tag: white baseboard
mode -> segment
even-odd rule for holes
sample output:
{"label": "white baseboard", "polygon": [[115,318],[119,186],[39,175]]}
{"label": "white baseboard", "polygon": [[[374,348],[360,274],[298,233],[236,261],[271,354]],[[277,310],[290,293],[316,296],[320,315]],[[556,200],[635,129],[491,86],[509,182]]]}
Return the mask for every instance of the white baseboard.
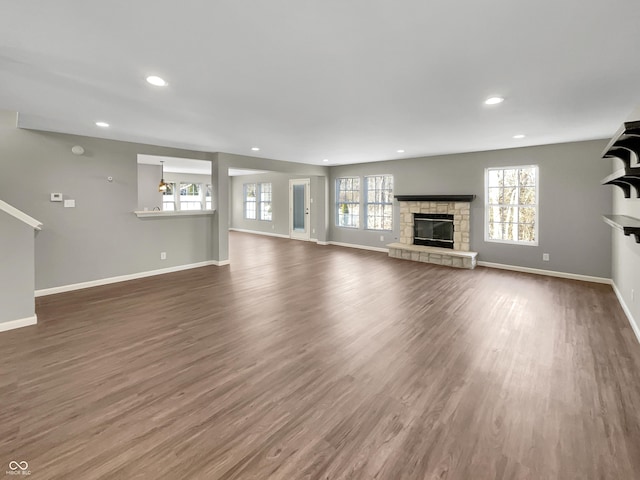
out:
{"label": "white baseboard", "polygon": [[182,265],[166,268],[113,277],[78,283],[37,290],[35,292],[35,297],[43,296],[99,286],[147,277],[186,270],[196,268],[213,265],[218,266],[229,265],[229,260],[218,261],[213,260],[191,264]]}
{"label": "white baseboard", "polygon": [[341,242],[329,241],[328,244],[338,246],[352,248],[360,249],[379,252],[388,253],[388,248],[379,247],[375,247]]}
{"label": "white baseboard", "polygon": [[478,261],[477,264],[479,266],[514,271],[535,274],[556,277],[577,280],[596,283],[609,284],[609,285],[613,284],[612,280],[609,278],[590,276],[577,274],[554,271],[533,268],[509,265],[495,263],[482,261]]}
{"label": "white baseboard", "polygon": [[0,323],[0,332],[16,329],[37,324],[37,315],[34,315],[31,317],[3,322]]}
{"label": "white baseboard", "polygon": [[247,233],[261,235],[281,238],[285,238],[289,239],[291,237],[288,235],[275,233],[258,231],[242,229],[234,228],[229,228],[229,231],[234,231],[243,233]]}
{"label": "white baseboard", "polygon": [[323,245],[324,246],[329,245],[329,242],[324,241],[320,241],[318,240],[315,242],[319,245]]}
{"label": "white baseboard", "polygon": [[612,286],[614,291],[621,306],[626,316],[639,343],[640,343],[640,329],[630,310],[626,304],[621,293],[614,282],[612,282]]}

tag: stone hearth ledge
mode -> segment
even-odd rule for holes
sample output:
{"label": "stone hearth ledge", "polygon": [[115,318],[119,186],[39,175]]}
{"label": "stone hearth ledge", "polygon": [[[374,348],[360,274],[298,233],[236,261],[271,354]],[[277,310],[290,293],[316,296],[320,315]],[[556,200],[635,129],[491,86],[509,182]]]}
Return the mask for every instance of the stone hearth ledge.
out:
{"label": "stone hearth ledge", "polygon": [[445,248],[417,245],[409,245],[401,243],[394,243],[387,245],[389,250],[389,256],[395,258],[455,267],[460,268],[474,269],[477,261],[477,252],[454,250]]}

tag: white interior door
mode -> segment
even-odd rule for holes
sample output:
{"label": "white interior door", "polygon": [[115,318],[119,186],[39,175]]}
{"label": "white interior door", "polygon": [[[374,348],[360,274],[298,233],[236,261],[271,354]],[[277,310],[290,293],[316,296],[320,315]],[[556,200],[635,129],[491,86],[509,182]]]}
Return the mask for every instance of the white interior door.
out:
{"label": "white interior door", "polygon": [[290,238],[309,241],[310,237],[310,179],[290,179],[289,183],[290,191],[290,207],[289,224]]}

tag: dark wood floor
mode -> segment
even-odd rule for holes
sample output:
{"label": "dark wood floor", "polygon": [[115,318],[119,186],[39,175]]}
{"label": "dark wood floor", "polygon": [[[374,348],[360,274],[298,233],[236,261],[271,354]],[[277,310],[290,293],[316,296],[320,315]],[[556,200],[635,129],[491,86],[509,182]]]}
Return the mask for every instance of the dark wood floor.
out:
{"label": "dark wood floor", "polygon": [[28,460],[33,479],[442,479],[640,479],[640,348],[609,286],[481,268],[469,271],[393,259],[379,253],[235,233],[231,235],[231,266],[203,268],[37,299],[38,326],[0,333],[0,474],[12,460]]}

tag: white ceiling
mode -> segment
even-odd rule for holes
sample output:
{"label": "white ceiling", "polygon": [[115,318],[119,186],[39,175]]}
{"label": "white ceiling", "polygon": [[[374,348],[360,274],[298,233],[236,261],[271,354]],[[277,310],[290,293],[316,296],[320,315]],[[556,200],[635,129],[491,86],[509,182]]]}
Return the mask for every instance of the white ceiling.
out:
{"label": "white ceiling", "polygon": [[[483,0],[435,1],[413,0],[217,0],[149,0],[96,2],[34,0],[3,2],[0,20],[0,109],[19,111],[22,127],[210,151],[218,151],[324,165],[329,165],[610,137],[640,99],[640,62],[636,50],[640,42],[640,2],[636,0]],[[151,87],[143,79],[154,73],[170,82],[167,88]],[[488,107],[482,101],[494,93],[506,97],[504,104]],[[102,130],[93,123],[102,119],[112,127]],[[526,139],[513,140],[516,133],[526,133]]]}

